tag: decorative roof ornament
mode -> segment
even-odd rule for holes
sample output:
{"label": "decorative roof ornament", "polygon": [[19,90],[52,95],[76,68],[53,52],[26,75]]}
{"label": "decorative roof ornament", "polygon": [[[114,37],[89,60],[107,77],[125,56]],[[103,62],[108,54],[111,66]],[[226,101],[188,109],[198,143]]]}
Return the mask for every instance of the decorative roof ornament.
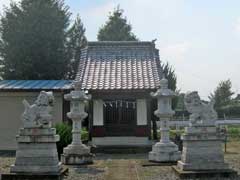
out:
{"label": "decorative roof ornament", "polygon": [[160,81],[160,87],[163,89],[167,89],[168,87],[168,81],[165,76],[165,74],[163,74],[163,77]]}
{"label": "decorative roof ornament", "polygon": [[165,77],[165,75],[163,75],[163,77],[160,81],[160,87],[154,94],[153,92],[149,94],[153,97],[158,98],[163,96],[168,97],[172,97],[176,95],[175,92],[170,89],[168,89],[168,81]]}

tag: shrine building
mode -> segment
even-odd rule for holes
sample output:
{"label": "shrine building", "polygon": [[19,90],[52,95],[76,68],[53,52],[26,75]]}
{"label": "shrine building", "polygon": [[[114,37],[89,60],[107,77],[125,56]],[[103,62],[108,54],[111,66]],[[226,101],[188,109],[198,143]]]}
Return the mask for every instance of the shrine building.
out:
{"label": "shrine building", "polygon": [[156,49],[154,42],[108,42],[101,41],[103,42],[89,42],[87,47],[82,50],[78,72],[75,80],[79,85],[82,90],[88,91],[88,93],[92,95],[92,100],[89,105],[89,119],[90,127],[89,127],[92,144],[99,145],[146,145],[150,143],[151,131],[151,118],[154,110],[151,105],[151,101],[150,92],[156,91],[159,86],[159,82],[162,77],[162,70],[160,62],[159,53],[158,49]]}

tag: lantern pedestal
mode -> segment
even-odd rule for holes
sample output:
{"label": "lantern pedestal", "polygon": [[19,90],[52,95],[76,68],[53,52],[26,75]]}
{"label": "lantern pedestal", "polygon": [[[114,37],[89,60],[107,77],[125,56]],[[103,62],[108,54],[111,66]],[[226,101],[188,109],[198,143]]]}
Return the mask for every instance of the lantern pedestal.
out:
{"label": "lantern pedestal", "polygon": [[71,110],[71,112],[67,113],[67,116],[73,121],[72,128],[72,143],[65,148],[64,147],[63,153],[61,156],[61,162],[64,164],[69,165],[73,165],[92,164],[93,162],[93,154],[90,153],[90,147],[88,147],[82,143],[81,138],[81,126],[82,120],[84,120],[87,116],[88,115],[84,110],[85,104],[84,106],[84,101],[90,99],[90,97],[86,95],[83,91],[73,91],[69,94],[65,95],[65,99],[71,101],[72,105]]}
{"label": "lantern pedestal", "polygon": [[171,102],[172,98],[175,94],[172,90],[168,89],[168,83],[167,79],[163,78],[160,82],[160,90],[159,88],[157,92],[151,94],[153,98],[154,97],[158,99],[158,108],[154,113],[160,120],[161,126],[160,128],[161,138],[160,142],[159,142],[154,145],[153,144],[152,150],[149,154],[149,161],[156,162],[171,162],[176,163],[181,157],[181,153],[182,152],[178,151],[178,146],[172,142],[170,141],[169,134],[169,122],[175,112],[171,109],[172,104]]}
{"label": "lantern pedestal", "polygon": [[165,113],[164,117],[163,114],[157,114],[157,112],[154,113],[158,116],[162,116],[160,132],[161,132],[161,138],[160,142],[159,142],[154,145],[153,144],[152,150],[153,151],[149,152],[149,161],[156,162],[176,162],[180,159],[181,155],[181,153],[178,149],[178,146],[172,142],[170,141],[169,134],[169,120],[170,116],[172,116],[171,114],[167,115]]}
{"label": "lantern pedestal", "polygon": [[178,146],[172,142],[166,143],[157,142],[153,147],[151,152],[149,152],[149,161],[156,162],[176,162],[180,159],[181,153],[182,152],[178,151]]}
{"label": "lantern pedestal", "polygon": [[64,152],[63,153],[61,156],[61,160],[63,164],[71,165],[75,165],[92,164],[93,162],[93,155],[94,154],[90,153],[90,148],[83,144],[79,145],[69,145],[68,147],[64,148]]}

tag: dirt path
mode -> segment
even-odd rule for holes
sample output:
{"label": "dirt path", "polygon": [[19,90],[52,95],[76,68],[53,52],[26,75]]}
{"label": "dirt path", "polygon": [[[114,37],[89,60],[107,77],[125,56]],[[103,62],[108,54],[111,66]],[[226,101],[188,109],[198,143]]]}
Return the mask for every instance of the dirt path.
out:
{"label": "dirt path", "polygon": [[[99,154],[97,155],[93,165],[83,166],[69,166],[69,175],[63,179],[66,180],[175,180],[177,179],[174,174],[170,166],[142,166],[142,164],[146,164],[147,160],[146,154]],[[230,165],[230,167],[234,168],[240,175],[240,152],[239,154],[240,146],[240,141],[228,142],[228,151],[225,155],[225,159]],[[9,173],[10,165],[14,163],[15,159],[14,157],[0,157],[0,173]],[[228,178],[224,180],[229,180]],[[240,180],[240,178],[237,179]]]}
{"label": "dirt path", "polygon": [[107,162],[107,166],[105,174],[105,180],[140,180],[138,175],[137,166],[136,168],[137,164],[134,160],[120,160],[116,161],[117,160],[113,161],[109,161]]}

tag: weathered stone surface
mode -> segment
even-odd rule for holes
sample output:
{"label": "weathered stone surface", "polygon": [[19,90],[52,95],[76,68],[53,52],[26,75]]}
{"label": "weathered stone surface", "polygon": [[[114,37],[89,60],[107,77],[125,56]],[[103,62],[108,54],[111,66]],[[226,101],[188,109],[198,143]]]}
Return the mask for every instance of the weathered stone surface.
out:
{"label": "weathered stone surface", "polygon": [[86,153],[88,154],[81,154],[83,155],[75,154],[62,154],[61,156],[61,160],[63,164],[74,165],[78,165],[91,164],[93,163],[93,159],[94,155],[90,153]]}
{"label": "weathered stone surface", "polygon": [[172,110],[171,106],[171,102],[172,98],[175,94],[172,90],[168,89],[168,80],[164,78],[160,81],[160,89],[158,89],[156,93],[151,93],[152,96],[158,98],[158,108],[154,113],[156,116],[160,118],[161,126],[160,130],[161,134],[161,141],[152,146],[152,150],[153,151],[149,152],[149,161],[160,162],[175,162],[179,160],[181,155],[177,145],[170,141],[169,134],[169,121],[175,112]]}
{"label": "weathered stone surface", "polygon": [[90,152],[90,148],[83,144],[79,145],[74,145],[72,144],[70,145],[65,148],[64,149],[64,154],[77,154],[82,155],[91,153]]}
{"label": "weathered stone surface", "polygon": [[201,179],[207,179],[220,180],[225,179],[230,180],[238,180],[239,178],[236,171],[229,169],[223,169],[225,170],[219,169],[211,170],[193,171],[184,171],[180,170],[177,166],[172,166],[172,168],[176,175],[181,179]]}
{"label": "weathered stone surface", "polygon": [[33,179],[39,179],[41,176],[43,180],[49,175],[54,175],[53,179],[62,179],[62,168],[61,164],[58,159],[58,155],[57,151],[56,142],[59,141],[59,137],[56,133],[55,129],[51,127],[51,122],[52,116],[50,112],[54,97],[53,98],[52,92],[46,92],[42,91],[34,104],[30,106],[27,101],[23,102],[25,106],[25,110],[22,116],[23,123],[24,127],[19,130],[19,134],[16,138],[18,144],[18,148],[16,152],[16,157],[15,164],[10,167],[10,173],[3,177],[6,179],[20,180]]}
{"label": "weathered stone surface", "polygon": [[188,112],[191,114],[190,117],[190,126],[213,126],[215,125],[215,121],[217,118],[217,114],[215,110],[214,109],[214,105],[215,101],[213,100],[209,103],[207,104],[202,101],[201,100],[199,96],[197,91],[193,91],[193,92],[187,92],[184,98],[184,103]]}
{"label": "weathered stone surface", "polygon": [[33,136],[42,135],[40,136],[47,135],[56,135],[56,129],[54,128],[21,128],[19,131],[19,135],[26,136],[31,135],[29,136]]}
{"label": "weathered stone surface", "polygon": [[[65,176],[67,172],[68,174],[68,169],[66,168],[62,168],[64,169],[60,169],[62,170],[58,172],[60,173],[55,173],[35,174],[19,173],[21,174],[16,173],[2,174],[2,180],[63,180],[64,178],[64,174]],[[45,167],[48,168],[53,168],[51,167]]]}
{"label": "weathered stone surface", "polygon": [[86,118],[88,114],[84,111],[85,105],[83,101],[88,100],[92,97],[89,95],[85,95],[84,91],[80,91],[76,83],[75,85],[75,91],[71,91],[71,93],[64,96],[66,100],[71,101],[72,106],[71,107],[71,111],[66,115],[73,121],[72,130],[72,143],[65,148],[64,147],[63,153],[61,156],[61,162],[64,164],[68,164],[75,165],[91,163],[93,162],[92,157],[93,159],[93,156],[90,152],[90,148],[83,144],[81,140],[81,126],[82,120]]}
{"label": "weathered stone surface", "polygon": [[33,105],[31,105],[25,100],[23,100],[23,102],[25,109],[24,113],[22,115],[22,119],[24,128],[34,128],[45,127],[50,128],[51,126],[52,115],[50,114],[53,104],[54,99],[53,94],[54,93],[50,92],[41,91],[37,99]]}
{"label": "weathered stone surface", "polygon": [[30,166],[24,165],[19,165],[13,166],[11,167],[11,171],[10,171],[11,173],[28,174],[34,174],[32,175],[37,174],[59,174],[60,170],[61,172],[61,167],[60,165],[62,164],[60,164],[56,166],[50,166],[49,164],[49,166],[41,164],[42,165],[28,165]]}
{"label": "weathered stone surface", "polygon": [[16,138],[18,142],[25,143],[32,143],[30,142],[34,143],[32,142],[36,143],[49,142],[49,143],[53,142],[54,143],[60,140],[60,139],[59,135],[37,135],[37,136],[35,135],[21,136],[22,135],[16,137]]}
{"label": "weathered stone surface", "polygon": [[177,167],[174,168],[175,172],[180,176],[186,177],[189,175],[193,177],[197,177],[199,175],[203,176],[207,175],[216,176],[222,175],[225,173],[230,174],[228,175],[234,174],[229,167],[224,161],[224,154],[222,148],[222,142],[223,138],[217,131],[215,126],[215,122],[217,114],[213,108],[214,100],[208,104],[203,103],[200,98],[197,92],[191,92],[186,94],[184,101],[187,109],[191,113],[190,118],[190,127],[185,128],[185,132],[182,137],[183,143],[183,147],[181,159],[177,164]]}
{"label": "weathered stone surface", "polygon": [[181,155],[180,151],[178,151],[178,146],[171,142],[169,143],[163,143],[159,142],[154,145],[151,152],[149,152],[149,159],[150,161],[161,162],[168,162],[175,161],[175,162],[179,160]]}
{"label": "weathered stone surface", "polygon": [[186,128],[185,134],[182,136],[183,144],[183,149],[182,154],[181,161],[178,161],[177,167],[182,171],[191,171],[196,170],[194,171],[213,170],[224,170],[229,169],[228,165],[224,162],[224,154],[222,150],[222,140],[220,136],[218,134],[215,127],[209,126],[211,127],[204,127],[198,126],[200,127],[190,127]]}
{"label": "weathered stone surface", "polygon": [[20,129],[20,133],[17,137],[18,144],[18,148],[16,152],[16,160],[14,165],[10,169],[10,173],[25,173],[36,174],[47,173],[58,174],[62,168],[61,163],[59,163],[57,150],[56,146],[56,142],[59,140],[59,136],[54,133],[56,133],[55,129],[49,128],[28,128],[26,129]]}

